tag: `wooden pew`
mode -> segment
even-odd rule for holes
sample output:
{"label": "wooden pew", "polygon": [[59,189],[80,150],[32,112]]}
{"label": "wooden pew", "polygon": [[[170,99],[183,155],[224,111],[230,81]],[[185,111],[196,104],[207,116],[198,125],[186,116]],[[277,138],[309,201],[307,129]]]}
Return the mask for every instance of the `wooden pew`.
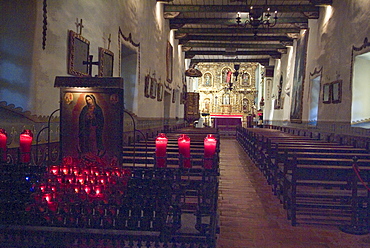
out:
{"label": "wooden pew", "polygon": [[[358,197],[362,208],[367,207],[366,201],[369,196],[367,190],[363,188],[361,184],[357,184],[360,188],[356,196],[353,195],[354,193],[352,189],[353,182],[357,183],[352,167],[353,159],[332,159],[318,163],[312,163],[313,160],[301,159],[294,157],[285,161],[283,170],[284,176],[282,180],[284,198],[283,200],[284,206],[287,210],[288,219],[290,219],[293,226],[298,224],[297,215],[301,214],[311,216],[314,220],[314,216],[326,222],[332,221],[338,224],[340,223],[349,222],[353,210],[352,201],[353,197]],[[370,172],[369,160],[359,160],[357,163],[366,175]]]}
{"label": "wooden pew", "polygon": [[[275,131],[257,129],[255,130],[239,130],[237,138],[243,148],[251,157],[263,172],[268,180],[272,185],[274,192],[279,196],[288,212],[288,216],[292,221],[292,225],[297,225],[297,212],[312,215],[330,222],[329,213],[335,213],[335,216],[330,217],[337,221],[342,218],[346,221],[349,221],[353,209],[351,205],[352,193],[350,186],[350,182],[353,177],[353,171],[351,166],[354,156],[360,158],[361,164],[367,172],[370,156],[366,149],[356,148],[335,143],[325,142],[315,139],[287,134]],[[367,192],[361,189],[360,195],[362,202],[366,196]]]}

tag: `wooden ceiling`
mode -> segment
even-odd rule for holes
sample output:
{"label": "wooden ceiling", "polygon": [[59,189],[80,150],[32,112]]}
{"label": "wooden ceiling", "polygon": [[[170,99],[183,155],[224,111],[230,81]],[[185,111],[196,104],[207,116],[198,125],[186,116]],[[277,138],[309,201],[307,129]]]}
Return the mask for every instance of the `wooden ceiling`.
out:
{"label": "wooden ceiling", "polygon": [[[258,62],[267,66],[270,58],[280,58],[282,54],[286,53],[287,47],[293,45],[293,39],[297,38],[301,29],[308,27],[308,20],[319,18],[320,11],[320,6],[332,4],[332,0],[214,0],[157,0],[164,3],[164,12],[165,18],[169,19],[171,29],[175,30],[175,38],[178,39],[184,50],[186,58],[191,59],[191,63],[208,62]],[[277,21],[275,26],[268,28],[260,26],[256,29],[249,24],[244,24],[246,16],[249,11],[251,6],[255,9],[261,8],[265,10],[269,7],[271,11],[271,22],[274,22],[274,11],[277,11]],[[238,11],[241,13],[241,24],[238,25],[236,19]]]}

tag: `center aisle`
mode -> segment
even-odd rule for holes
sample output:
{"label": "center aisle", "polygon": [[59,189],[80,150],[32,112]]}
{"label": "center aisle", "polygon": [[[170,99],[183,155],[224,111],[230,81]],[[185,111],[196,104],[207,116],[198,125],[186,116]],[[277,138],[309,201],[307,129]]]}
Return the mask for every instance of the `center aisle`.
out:
{"label": "center aisle", "polygon": [[271,187],[263,176],[239,145],[235,139],[222,138],[220,150],[220,173],[219,196],[220,232],[217,243],[218,248],[331,248],[354,248],[352,247],[361,248],[370,247],[370,235],[353,235],[344,233],[333,227],[301,226],[293,227],[287,219],[285,211],[277,198],[272,194]]}

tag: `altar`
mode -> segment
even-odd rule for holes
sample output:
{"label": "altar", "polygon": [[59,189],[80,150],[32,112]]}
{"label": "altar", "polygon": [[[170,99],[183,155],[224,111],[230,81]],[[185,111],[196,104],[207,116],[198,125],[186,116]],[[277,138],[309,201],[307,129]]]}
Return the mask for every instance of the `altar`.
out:
{"label": "altar", "polygon": [[220,114],[220,115],[215,114],[211,114],[211,118],[213,122],[214,127],[218,129],[221,135],[235,135],[236,129],[236,127],[241,126],[242,124],[243,115],[237,115],[239,114],[231,115],[224,115]]}

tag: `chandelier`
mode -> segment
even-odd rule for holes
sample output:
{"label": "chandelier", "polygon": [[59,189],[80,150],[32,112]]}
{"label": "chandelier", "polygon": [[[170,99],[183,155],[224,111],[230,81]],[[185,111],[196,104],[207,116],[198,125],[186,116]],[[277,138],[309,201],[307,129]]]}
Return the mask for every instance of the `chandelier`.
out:
{"label": "chandelier", "polygon": [[267,0],[266,1],[265,8],[260,7],[256,7],[250,6],[250,10],[247,14],[246,20],[242,23],[241,13],[239,12],[237,13],[236,22],[238,26],[242,26],[247,27],[247,25],[250,25],[254,30],[254,34],[257,35],[257,31],[258,27],[262,26],[263,28],[267,28],[274,27],[276,24],[278,19],[277,15],[277,11],[274,12],[274,16],[272,16],[271,11],[269,7],[267,7]]}

